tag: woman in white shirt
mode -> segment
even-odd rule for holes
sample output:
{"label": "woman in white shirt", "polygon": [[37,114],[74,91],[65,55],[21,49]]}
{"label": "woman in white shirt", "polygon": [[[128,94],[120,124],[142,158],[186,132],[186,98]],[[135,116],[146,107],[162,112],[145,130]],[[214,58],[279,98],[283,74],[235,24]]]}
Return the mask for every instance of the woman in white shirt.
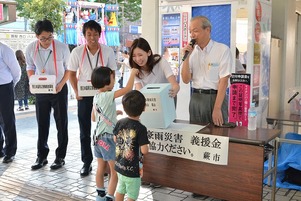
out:
{"label": "woman in white shirt", "polygon": [[133,41],[132,45],[129,60],[130,67],[139,69],[139,73],[135,79],[135,90],[139,90],[148,84],[159,83],[171,83],[171,89],[169,93],[170,97],[175,97],[179,91],[180,87],[175,77],[169,64],[166,59],[162,58],[159,54],[153,54],[149,44],[144,38],[138,38]]}

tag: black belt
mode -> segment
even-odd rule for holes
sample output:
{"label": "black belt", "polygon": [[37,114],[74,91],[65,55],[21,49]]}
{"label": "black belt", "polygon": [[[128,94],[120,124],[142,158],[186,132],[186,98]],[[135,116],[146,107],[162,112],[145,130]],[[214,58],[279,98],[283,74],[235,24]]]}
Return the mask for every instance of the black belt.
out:
{"label": "black belt", "polygon": [[197,89],[193,88],[193,93],[197,93],[208,94],[217,94],[218,91],[213,89]]}

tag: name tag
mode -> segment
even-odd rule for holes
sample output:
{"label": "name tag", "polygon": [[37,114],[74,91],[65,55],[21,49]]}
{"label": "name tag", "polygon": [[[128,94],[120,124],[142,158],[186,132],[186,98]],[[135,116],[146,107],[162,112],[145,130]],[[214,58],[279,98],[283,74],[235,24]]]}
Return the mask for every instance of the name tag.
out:
{"label": "name tag", "polygon": [[97,89],[93,87],[91,82],[89,81],[78,81],[78,96],[85,97],[89,96],[93,96],[97,93]]}
{"label": "name tag", "polygon": [[33,94],[55,94],[56,92],[56,76],[54,75],[32,75],[29,80],[30,92]]}

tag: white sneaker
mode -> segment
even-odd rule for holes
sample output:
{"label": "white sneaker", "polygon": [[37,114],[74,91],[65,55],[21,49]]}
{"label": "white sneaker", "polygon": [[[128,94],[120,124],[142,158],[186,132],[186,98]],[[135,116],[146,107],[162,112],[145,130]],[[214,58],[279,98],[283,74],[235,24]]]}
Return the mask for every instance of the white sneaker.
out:
{"label": "white sneaker", "polygon": [[97,195],[96,197],[96,201],[106,201],[106,196],[102,197],[101,197]]}

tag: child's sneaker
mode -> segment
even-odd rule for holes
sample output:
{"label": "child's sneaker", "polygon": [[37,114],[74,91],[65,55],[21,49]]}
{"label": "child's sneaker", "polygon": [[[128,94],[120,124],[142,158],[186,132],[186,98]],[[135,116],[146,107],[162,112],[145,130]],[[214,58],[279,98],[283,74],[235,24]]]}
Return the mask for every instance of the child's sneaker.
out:
{"label": "child's sneaker", "polygon": [[96,189],[96,191],[98,195],[96,197],[96,201],[106,201],[106,194],[105,189]]}
{"label": "child's sneaker", "polygon": [[105,198],[106,198],[105,201],[114,201],[115,200],[113,196],[109,195],[106,195]]}
{"label": "child's sneaker", "polygon": [[98,195],[96,197],[96,201],[106,201],[106,197],[104,197],[106,196],[102,197]]}

